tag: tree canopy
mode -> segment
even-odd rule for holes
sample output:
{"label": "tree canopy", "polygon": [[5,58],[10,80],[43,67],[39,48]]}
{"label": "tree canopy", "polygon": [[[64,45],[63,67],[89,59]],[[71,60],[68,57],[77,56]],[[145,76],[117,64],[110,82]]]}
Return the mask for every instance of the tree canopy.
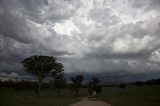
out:
{"label": "tree canopy", "polygon": [[72,87],[75,94],[77,97],[79,94],[79,90],[82,84],[83,78],[84,80],[83,75],[76,75],[75,77],[71,77],[70,80],[73,82]]}
{"label": "tree canopy", "polygon": [[63,73],[64,69],[64,67],[62,63],[59,63],[57,62],[55,57],[47,56],[41,56],[36,55],[32,56],[28,58],[27,58],[21,62],[24,68],[24,72],[25,71],[32,74],[33,75],[37,77],[38,81],[38,92],[40,91],[41,85],[43,80],[50,72],[55,76],[59,74]]}

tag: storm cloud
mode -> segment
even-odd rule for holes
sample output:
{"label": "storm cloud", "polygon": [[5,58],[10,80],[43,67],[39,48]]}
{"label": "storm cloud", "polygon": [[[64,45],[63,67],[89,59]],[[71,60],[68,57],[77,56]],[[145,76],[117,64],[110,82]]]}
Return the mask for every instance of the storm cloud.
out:
{"label": "storm cloud", "polygon": [[0,73],[17,73],[19,75],[24,73],[20,62],[27,57],[38,54],[39,55],[45,55],[54,56],[65,65],[65,73],[71,74],[72,73],[94,73],[100,74],[104,73],[112,76],[115,74],[116,76],[133,75],[142,75],[152,73],[159,73],[160,69],[160,0],[142,0],[138,1],[126,0],[76,0],[5,0],[0,0],[0,69]]}

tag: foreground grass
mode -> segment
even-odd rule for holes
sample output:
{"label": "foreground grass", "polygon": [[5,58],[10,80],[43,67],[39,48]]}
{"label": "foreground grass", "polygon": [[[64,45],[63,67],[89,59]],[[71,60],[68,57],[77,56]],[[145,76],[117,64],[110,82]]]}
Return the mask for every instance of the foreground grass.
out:
{"label": "foreground grass", "polygon": [[70,94],[70,92],[66,89],[62,90],[62,95],[60,96],[57,95],[55,91],[51,90],[42,91],[41,94],[41,96],[36,96],[34,91],[31,90],[27,91],[16,91],[12,89],[0,89],[0,106],[67,106],[73,102],[74,102],[73,98]]}
{"label": "foreground grass", "polygon": [[[126,86],[128,87],[124,90],[121,89],[117,87],[109,87],[103,88],[103,90],[101,94],[96,98],[99,100],[103,100],[109,102],[111,105],[116,106],[160,106],[160,85],[153,85],[151,86],[144,86],[140,87],[134,86]],[[48,90],[42,91],[41,96],[36,96],[34,92],[35,91],[30,90],[24,91],[16,91],[12,89],[7,89],[9,88],[4,89],[0,88],[0,106],[68,106],[74,102],[76,102],[75,98],[71,96],[69,90],[67,89],[63,89],[61,93],[61,96],[58,96],[55,91],[51,90]],[[88,89],[84,88],[86,89],[81,89],[81,97],[87,96],[88,94]]]}
{"label": "foreground grass", "polygon": [[148,86],[146,85],[141,87],[133,86],[129,86],[124,90],[121,89],[117,87],[110,87],[104,88],[102,93],[100,94],[98,98],[104,100],[108,102],[114,106],[160,106],[160,85],[152,85]]}

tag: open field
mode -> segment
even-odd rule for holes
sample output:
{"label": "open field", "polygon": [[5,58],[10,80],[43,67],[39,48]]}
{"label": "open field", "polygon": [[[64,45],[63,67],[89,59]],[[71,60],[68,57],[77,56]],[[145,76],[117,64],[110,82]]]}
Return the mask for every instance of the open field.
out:
{"label": "open field", "polygon": [[104,100],[105,100],[114,106],[160,106],[160,85],[149,85],[151,86],[146,85],[141,87],[135,86],[130,86],[125,88],[127,89],[124,89],[124,90],[117,87],[108,87],[103,89],[103,93],[100,94],[98,98]]}
{"label": "open field", "polygon": [[[102,100],[109,102],[113,106],[160,106],[160,85],[154,85],[150,86],[141,86],[143,87],[131,86],[125,88],[127,89],[123,90],[117,87],[109,87],[103,88],[103,90],[101,94],[97,97],[97,99]],[[71,96],[69,90],[66,89],[62,90],[62,92],[61,96],[58,96],[55,91],[51,90],[48,90],[42,91],[41,96],[39,97],[35,95],[34,91],[30,90],[22,91],[16,91],[12,89],[8,88],[4,89],[5,88],[0,88],[0,106],[67,106],[72,103],[75,102],[74,98]],[[81,96],[85,97],[87,94],[88,89],[82,89],[81,92]]]}
{"label": "open field", "polygon": [[72,98],[70,94],[71,93],[67,91],[69,90],[64,90],[62,91],[62,95],[60,96],[57,95],[55,91],[50,90],[42,91],[40,96],[36,96],[34,91],[29,90],[27,91],[16,91],[12,89],[0,89],[0,106],[66,106],[72,103],[73,102]]}

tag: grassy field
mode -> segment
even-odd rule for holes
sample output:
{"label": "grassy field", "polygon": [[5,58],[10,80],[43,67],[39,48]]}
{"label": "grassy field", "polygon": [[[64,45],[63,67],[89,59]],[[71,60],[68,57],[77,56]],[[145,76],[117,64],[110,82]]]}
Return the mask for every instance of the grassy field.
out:
{"label": "grassy field", "polygon": [[114,106],[160,106],[160,85],[152,85],[148,86],[147,85],[140,87],[134,86],[130,86],[126,87],[126,89],[124,90],[117,87],[110,87],[104,88],[102,93],[100,94],[98,98],[104,100],[108,102]]}
{"label": "grassy field", "polygon": [[[109,87],[103,88],[103,90],[101,94],[99,95],[97,99],[102,100],[104,100],[108,102],[114,106],[160,106],[160,85],[153,85],[151,86],[144,86],[140,87],[134,86],[130,86],[123,90],[117,87]],[[42,92],[40,97],[35,95],[34,91],[29,90],[27,91],[16,91],[12,89],[4,89],[0,88],[0,106],[67,106],[72,103],[75,102],[74,97],[70,96],[70,94],[69,90],[65,89],[62,91],[62,95],[60,96],[57,95],[55,91],[51,90],[46,90]],[[81,96],[87,96],[87,89],[82,89],[81,92]]]}
{"label": "grassy field", "polygon": [[57,95],[55,91],[51,90],[42,91],[40,96],[36,96],[34,91],[28,90],[30,91],[16,91],[12,89],[0,89],[0,106],[67,106],[73,102],[74,102],[74,101],[71,96],[69,91],[66,89],[62,91],[62,95],[60,96]]}

